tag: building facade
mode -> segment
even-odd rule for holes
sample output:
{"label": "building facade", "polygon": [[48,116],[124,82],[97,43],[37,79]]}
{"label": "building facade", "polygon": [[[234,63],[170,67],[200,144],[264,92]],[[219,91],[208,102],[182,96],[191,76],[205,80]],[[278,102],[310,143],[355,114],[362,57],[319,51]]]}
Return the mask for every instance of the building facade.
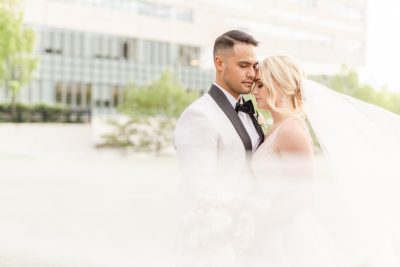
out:
{"label": "building facade", "polygon": [[[258,52],[261,59],[270,54],[286,54],[296,58],[308,74],[333,74],[344,64],[354,68],[363,65],[365,59],[366,11],[366,0],[196,0],[189,1],[176,0],[26,0],[25,23],[34,29],[37,34],[36,52],[41,62],[34,79],[19,95],[21,102],[36,102],[59,103],[74,108],[94,108],[102,110],[113,110],[123,99],[124,91],[130,84],[143,85],[157,79],[163,70],[170,69],[186,89],[206,91],[214,78],[212,48],[215,38],[227,30],[240,29],[250,33],[261,42]],[[10,96],[3,91],[0,98],[6,99]]]}

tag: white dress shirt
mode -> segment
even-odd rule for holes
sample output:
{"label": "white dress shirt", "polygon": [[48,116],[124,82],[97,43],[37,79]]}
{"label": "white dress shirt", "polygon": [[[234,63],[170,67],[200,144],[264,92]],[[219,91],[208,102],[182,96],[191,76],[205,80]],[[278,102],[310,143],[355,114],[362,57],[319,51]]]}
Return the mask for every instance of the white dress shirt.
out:
{"label": "white dress shirt", "polygon": [[[246,113],[239,110],[238,115],[251,139],[252,145],[252,151],[254,152],[257,148],[260,141],[260,137],[256,129],[255,128],[251,118],[249,114]],[[235,109],[236,105],[237,102],[238,104],[238,100],[236,99],[230,94],[220,86],[218,84],[214,83],[226,96],[234,109]]]}

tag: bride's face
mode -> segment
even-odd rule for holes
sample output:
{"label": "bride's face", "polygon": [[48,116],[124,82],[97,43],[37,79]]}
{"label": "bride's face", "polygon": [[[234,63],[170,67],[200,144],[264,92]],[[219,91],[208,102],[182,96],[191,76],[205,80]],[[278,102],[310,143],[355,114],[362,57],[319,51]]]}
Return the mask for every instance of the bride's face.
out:
{"label": "bride's face", "polygon": [[263,83],[259,77],[257,77],[253,88],[252,90],[252,94],[255,96],[258,108],[270,111],[271,109],[267,101],[267,100],[269,96],[269,91]]}

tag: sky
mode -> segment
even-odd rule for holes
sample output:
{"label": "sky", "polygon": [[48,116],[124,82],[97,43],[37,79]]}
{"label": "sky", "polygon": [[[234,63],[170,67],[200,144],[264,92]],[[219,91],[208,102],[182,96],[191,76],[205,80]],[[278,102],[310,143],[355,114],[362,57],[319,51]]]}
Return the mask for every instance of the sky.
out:
{"label": "sky", "polygon": [[386,85],[391,91],[400,92],[400,36],[398,28],[400,25],[400,1],[396,0],[368,0],[367,20],[366,55],[366,66],[360,69],[360,77],[362,81],[372,85],[379,89]]}

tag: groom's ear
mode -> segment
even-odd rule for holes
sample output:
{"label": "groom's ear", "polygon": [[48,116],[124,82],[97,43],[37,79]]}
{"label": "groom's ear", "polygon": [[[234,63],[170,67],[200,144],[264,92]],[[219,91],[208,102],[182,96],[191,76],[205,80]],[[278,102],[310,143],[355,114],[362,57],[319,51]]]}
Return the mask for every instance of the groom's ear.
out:
{"label": "groom's ear", "polygon": [[221,56],[217,55],[216,55],[214,59],[214,61],[215,67],[217,71],[222,71],[224,67],[224,60]]}

